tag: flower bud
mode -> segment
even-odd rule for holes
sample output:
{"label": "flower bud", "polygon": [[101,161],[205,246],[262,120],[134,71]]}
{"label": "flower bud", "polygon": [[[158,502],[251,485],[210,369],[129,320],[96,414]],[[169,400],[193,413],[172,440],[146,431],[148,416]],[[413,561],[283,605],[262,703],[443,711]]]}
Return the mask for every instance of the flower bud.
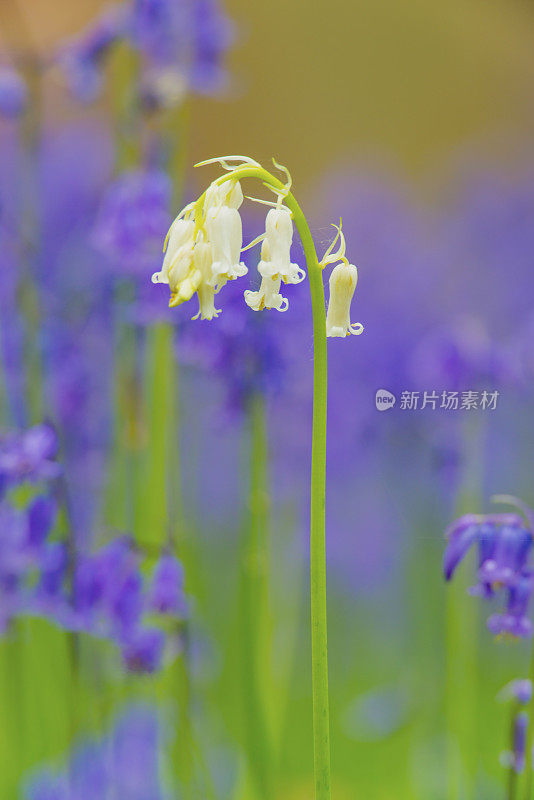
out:
{"label": "flower bud", "polygon": [[356,266],[343,262],[333,268],[329,281],[330,295],[326,320],[327,337],[344,337],[352,334],[359,335],[363,330],[363,326],[358,323],[351,325],[350,318],[350,306],[356,287],[358,275]]}

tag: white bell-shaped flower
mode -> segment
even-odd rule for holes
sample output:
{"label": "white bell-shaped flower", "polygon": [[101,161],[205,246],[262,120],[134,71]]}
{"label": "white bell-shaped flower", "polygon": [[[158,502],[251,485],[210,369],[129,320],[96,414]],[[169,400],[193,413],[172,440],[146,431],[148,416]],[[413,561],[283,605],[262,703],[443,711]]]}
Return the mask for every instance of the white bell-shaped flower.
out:
{"label": "white bell-shaped flower", "polygon": [[358,276],[356,267],[345,260],[333,269],[329,279],[330,294],[326,320],[326,331],[328,337],[345,337],[351,334],[360,335],[364,329],[360,323],[350,324],[350,312],[351,302],[356,288]]}
{"label": "white bell-shaped flower", "polygon": [[179,262],[189,259],[192,254],[194,239],[194,232],[195,226],[193,220],[183,219],[179,215],[172,224],[167,235],[164,245],[164,258],[160,273],[159,271],[152,275],[152,282],[169,284],[169,274],[172,268]]}
{"label": "white bell-shaped flower", "polygon": [[243,240],[241,217],[238,210],[225,204],[219,207],[214,206],[207,211],[205,224],[208,240],[212,247],[213,262],[212,267],[212,283],[217,291],[228,281],[245,275],[248,271],[246,265],[240,261],[240,257]]}
{"label": "white bell-shaped flower", "polygon": [[188,249],[183,252],[175,261],[169,270],[168,281],[171,292],[171,298],[169,302],[169,307],[175,307],[186,301],[190,300],[201,284],[202,276],[200,271],[195,264],[193,248]]}
{"label": "white bell-shaped flower", "polygon": [[220,310],[215,308],[214,301],[215,291],[211,283],[212,273],[212,248],[207,242],[200,242],[195,246],[194,253],[194,263],[201,276],[201,281],[198,287],[197,291],[199,302],[199,311],[193,319],[201,318],[199,319],[211,320],[219,315]]}
{"label": "white bell-shaped flower", "polygon": [[261,274],[266,277],[269,275],[273,277],[279,275],[284,282],[294,284],[299,283],[305,278],[305,272],[296,264],[291,262],[290,251],[293,235],[293,224],[290,211],[285,206],[281,206],[270,209],[266,217],[265,230],[265,235],[270,255],[269,260],[264,262]]}
{"label": "white bell-shaped flower", "polygon": [[289,304],[287,299],[280,294],[280,288],[282,279],[280,273],[273,275],[269,274],[270,254],[267,240],[262,241],[261,256],[261,260],[258,265],[258,270],[262,278],[259,291],[245,290],[244,297],[246,303],[252,310],[259,311],[265,309],[275,309],[282,312],[286,310]]}

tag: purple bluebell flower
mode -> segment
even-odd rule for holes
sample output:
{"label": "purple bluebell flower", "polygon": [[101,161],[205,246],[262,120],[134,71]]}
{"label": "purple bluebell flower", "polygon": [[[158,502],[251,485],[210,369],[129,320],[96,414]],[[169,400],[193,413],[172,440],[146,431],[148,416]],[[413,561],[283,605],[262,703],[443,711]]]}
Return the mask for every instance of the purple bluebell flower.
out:
{"label": "purple bluebell flower", "polygon": [[192,37],[193,53],[190,77],[190,81],[194,90],[201,94],[212,94],[219,91],[225,87],[227,79],[223,64],[225,55],[234,40],[234,32],[232,23],[224,13],[220,3],[216,0],[197,0],[192,5]]}
{"label": "purple bluebell flower", "polygon": [[15,118],[21,115],[25,111],[27,104],[28,95],[26,85],[23,79],[15,70],[5,67],[0,67],[0,115],[9,118]]}
{"label": "purple bluebell flower", "polygon": [[[32,588],[36,574],[40,583],[51,567],[49,559],[49,549],[56,547],[47,541],[55,521],[56,505],[54,501],[45,497],[37,497],[24,509],[15,509],[5,501],[0,502],[0,528],[2,532],[2,546],[0,550],[0,631],[5,628],[13,616],[26,612],[30,613],[36,610],[35,594]],[[64,575],[62,571],[60,581]]]}
{"label": "purple bluebell flower", "polygon": [[60,473],[60,468],[55,459],[58,449],[58,442],[56,433],[50,425],[44,424],[29,429],[19,434],[8,434],[0,442],[0,489],[27,481],[34,482],[55,479]]}
{"label": "purple bluebell flower", "polygon": [[73,800],[69,790],[67,778],[63,775],[59,775],[49,770],[44,770],[28,781],[24,793],[24,800]]}
{"label": "purple bluebell flower", "polygon": [[94,101],[100,94],[103,83],[103,63],[111,48],[126,32],[125,6],[117,5],[106,11],[93,25],[80,35],[72,39],[62,50],[58,57],[58,62],[63,72],[70,91],[75,98],[82,102],[87,103]]}
{"label": "purple bluebell flower", "polygon": [[522,573],[516,580],[514,584],[508,587],[506,606],[504,612],[490,616],[487,623],[488,629],[496,636],[507,634],[513,637],[528,638],[532,636],[533,626],[528,614],[529,606],[534,586],[534,574],[529,570]]}
{"label": "purple bluebell flower", "polygon": [[515,679],[510,682],[499,691],[498,698],[500,700],[514,700],[523,705],[527,705],[530,701],[532,697],[532,682],[527,679]]}
{"label": "purple bluebell flower", "polygon": [[66,602],[65,585],[69,561],[67,544],[60,542],[51,542],[43,549],[38,563],[39,569],[39,579],[36,589],[33,603],[35,608],[41,612],[50,615],[56,614],[60,605],[64,606]]}
{"label": "purple bluebell flower", "polygon": [[90,237],[103,190],[109,183],[112,166],[112,150],[108,133],[94,123],[82,129],[78,126],[63,126],[52,134],[45,135],[40,150],[39,179],[41,220],[39,243],[35,265],[42,312],[41,321],[44,391],[47,407],[60,437],[65,486],[75,541],[86,549],[90,545],[106,473],[105,469],[112,432],[112,408],[111,397],[114,350],[108,345],[113,337],[113,280],[108,264],[90,245]]}
{"label": "purple bluebell flower", "polygon": [[170,224],[170,204],[172,188],[168,175],[161,170],[137,170],[124,174],[111,185],[102,202],[93,236],[94,243],[100,253],[107,257],[118,272],[126,276],[147,278],[145,277],[158,268],[161,257],[161,243]]}
{"label": "purple bluebell flower", "polygon": [[30,505],[28,509],[28,530],[27,545],[29,550],[34,552],[39,551],[44,544],[49,534],[56,517],[57,509],[57,503],[51,498],[43,496],[38,496]]}
{"label": "purple bluebell flower", "polygon": [[164,795],[161,784],[159,759],[160,749],[164,739],[162,730],[153,708],[146,705],[138,705],[131,708],[117,721],[111,737],[110,748],[112,771],[111,783],[116,789],[117,797],[131,798],[131,800],[163,800]]}
{"label": "purple bluebell flower", "polygon": [[151,705],[132,705],[116,718],[110,730],[100,737],[78,742],[61,769],[42,768],[32,774],[24,784],[24,800],[102,800],[106,798],[120,798],[124,800],[162,800],[167,797],[160,772],[160,748],[164,738],[156,711]]}
{"label": "purple bluebell flower", "polygon": [[186,604],[183,592],[183,569],[181,564],[173,555],[163,555],[155,566],[148,598],[148,609],[163,614],[182,615],[186,614]]}
{"label": "purple bluebell flower", "polygon": [[170,0],[134,0],[130,23],[133,42],[143,55],[148,66],[146,77],[149,96],[156,105],[169,105],[180,102],[188,88],[200,94],[213,94],[223,89],[227,81],[223,63],[225,54],[233,42],[233,26],[217,0],[197,0],[191,3],[174,2]]}
{"label": "purple bluebell flower", "polygon": [[165,634],[161,630],[154,628],[138,628],[127,640],[123,642],[121,650],[124,663],[129,671],[137,673],[153,673],[161,667],[165,642]]}
{"label": "purple bluebell flower", "polygon": [[28,563],[27,553],[24,544],[27,534],[27,521],[25,513],[21,510],[15,509],[4,501],[0,505],[0,529],[2,533],[2,546],[0,550],[0,633],[5,630],[14,614],[18,612],[24,601],[24,579]]}
{"label": "purple bluebell flower", "polygon": [[137,630],[143,610],[142,578],[136,563],[127,572],[116,576],[117,582],[112,588],[108,613],[114,636],[122,640],[129,638]]}
{"label": "purple bluebell flower", "polygon": [[[526,563],[533,541],[532,533],[521,526],[505,524],[488,532],[487,540],[483,544],[489,549],[480,556],[484,558],[481,564],[478,577],[483,584],[512,586],[516,581],[516,576],[521,573]],[[481,548],[483,546],[481,538]]]}
{"label": "purple bluebell flower", "polygon": [[479,579],[483,585],[512,585],[525,566],[533,541],[532,533],[525,527],[524,520],[517,514],[499,514],[481,515],[467,514],[455,521],[446,531],[447,542],[443,562],[443,569],[446,580],[450,580],[459,564],[473,544],[478,544],[479,554]]}
{"label": "purple bluebell flower", "polygon": [[74,577],[74,613],[77,625],[83,630],[99,631],[102,626],[109,627],[110,621],[107,617],[118,590],[119,582],[124,582],[124,576],[132,573],[136,565],[136,557],[132,550],[130,540],[126,537],[120,537],[93,554],[80,554],[77,559]]}
{"label": "purple bluebell flower", "polygon": [[76,746],[71,756],[68,769],[69,797],[84,800],[99,800],[108,794],[110,785],[110,755],[108,743],[105,739],[101,741],[92,741]]}
{"label": "purple bluebell flower", "polygon": [[134,0],[130,24],[133,41],[139,49],[151,62],[163,64],[179,60],[184,58],[188,32],[186,4],[169,0]]}
{"label": "purple bluebell flower", "polygon": [[513,767],[516,773],[520,773],[524,770],[526,761],[526,753],[527,733],[529,721],[529,716],[525,711],[521,711],[516,716],[514,720],[513,731],[513,749],[512,753],[513,759]]}
{"label": "purple bluebell flower", "polygon": [[[507,634],[516,637],[529,637],[532,633],[532,624],[528,616],[528,609],[534,583],[534,576],[528,562],[534,539],[530,527],[519,514],[499,514],[479,515],[467,514],[453,523],[446,532],[447,542],[443,562],[443,569],[446,580],[450,580],[459,564],[473,545],[478,544],[478,584],[469,591],[489,600],[503,587],[506,591],[506,606],[502,613],[491,615],[487,624],[490,631],[496,635]],[[506,502],[513,501],[516,506],[522,507],[521,502],[509,497]],[[530,520],[530,509],[525,517]]]}

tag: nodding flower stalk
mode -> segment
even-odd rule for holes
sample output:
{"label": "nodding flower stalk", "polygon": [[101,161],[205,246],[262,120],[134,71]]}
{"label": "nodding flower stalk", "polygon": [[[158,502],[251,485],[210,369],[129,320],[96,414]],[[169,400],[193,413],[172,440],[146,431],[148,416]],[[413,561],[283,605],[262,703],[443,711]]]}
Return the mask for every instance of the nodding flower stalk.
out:
{"label": "nodding flower stalk", "polygon": [[[189,301],[197,293],[200,319],[212,319],[222,312],[215,307],[215,297],[227,282],[243,276],[248,271],[240,259],[241,251],[261,242],[261,259],[257,268],[262,281],[258,291],[244,291],[244,301],[253,310],[275,309],[281,312],[287,310],[289,303],[280,293],[282,283],[301,283],[307,274],[290,260],[290,252],[294,224],[298,230],[304,250],[311,294],[314,353],[313,405],[311,484],[311,529],[310,533],[312,676],[314,741],[315,800],[330,800],[330,763],[326,583],[325,515],[327,376],[327,336],[342,337],[363,332],[363,326],[350,324],[350,306],[356,285],[357,269],[345,258],[345,241],[340,224],[335,238],[320,262],[308,223],[291,190],[291,177],[287,169],[273,161],[275,167],[285,173],[285,183],[251,158],[239,156],[228,156],[204,161],[196,166],[218,163],[225,170],[194,203],[187,205],[177,216],[171,227],[165,243],[165,257],[161,271],[152,276],[152,281],[168,283],[171,292],[170,307]],[[265,232],[243,248],[239,211],[243,198],[240,182],[248,178],[256,178],[275,195],[276,201],[256,200],[271,207],[266,218]],[[322,270],[327,264],[337,264],[330,277],[330,302],[326,315]],[[341,243],[334,253],[337,240]]]}

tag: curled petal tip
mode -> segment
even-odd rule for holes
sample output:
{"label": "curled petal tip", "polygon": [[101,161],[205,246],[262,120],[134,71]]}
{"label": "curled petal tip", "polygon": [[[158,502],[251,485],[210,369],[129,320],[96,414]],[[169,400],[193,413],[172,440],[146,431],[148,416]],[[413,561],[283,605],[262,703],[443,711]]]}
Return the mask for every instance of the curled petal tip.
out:
{"label": "curled petal tip", "polygon": [[[261,166],[258,162],[248,156],[234,155],[230,155],[228,156],[216,157],[198,162],[194,165],[195,168],[215,163],[219,163],[225,169],[229,171],[236,169],[241,165],[246,164],[260,168]],[[234,165],[228,164],[232,161],[238,162]]]}

